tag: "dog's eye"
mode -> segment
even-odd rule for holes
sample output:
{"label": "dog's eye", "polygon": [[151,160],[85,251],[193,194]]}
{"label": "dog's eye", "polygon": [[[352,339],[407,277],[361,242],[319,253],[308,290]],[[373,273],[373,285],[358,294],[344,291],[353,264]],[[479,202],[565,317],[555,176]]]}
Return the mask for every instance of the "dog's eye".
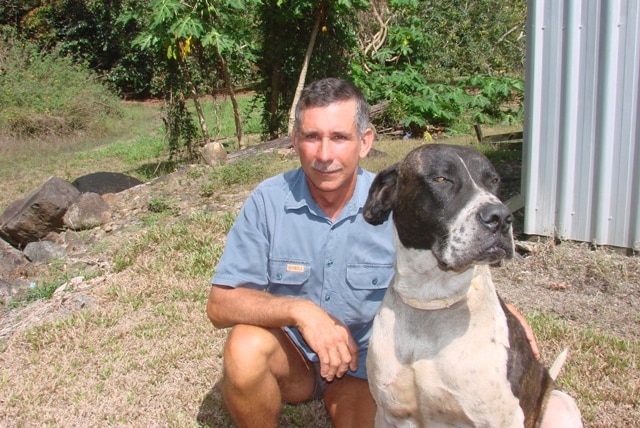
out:
{"label": "dog's eye", "polygon": [[439,176],[434,178],[434,181],[440,184],[443,184],[450,180],[442,176]]}

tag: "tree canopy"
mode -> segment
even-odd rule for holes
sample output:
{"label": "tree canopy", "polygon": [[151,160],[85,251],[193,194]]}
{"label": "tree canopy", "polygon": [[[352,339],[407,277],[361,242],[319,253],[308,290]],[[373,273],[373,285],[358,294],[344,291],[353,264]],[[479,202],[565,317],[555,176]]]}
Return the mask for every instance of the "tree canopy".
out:
{"label": "tree canopy", "polygon": [[[423,135],[431,125],[454,129],[464,122],[518,121],[522,112],[526,0],[438,0],[112,0],[0,0],[0,25],[12,29],[11,34],[37,44],[42,51],[54,49],[97,72],[122,98],[163,97],[184,113],[185,102],[191,100],[198,113],[200,97],[222,93],[233,96],[235,90],[255,90],[261,104],[265,137],[274,138],[286,134],[292,102],[305,81],[326,76],[344,76],[363,89],[371,103],[387,102],[390,106],[377,119],[379,129],[400,128],[413,135]],[[175,146],[194,140],[204,141],[210,136],[202,115],[197,113],[200,130],[189,129],[187,117],[183,127],[175,126],[179,135]],[[242,146],[241,113],[237,111],[238,145]]]}

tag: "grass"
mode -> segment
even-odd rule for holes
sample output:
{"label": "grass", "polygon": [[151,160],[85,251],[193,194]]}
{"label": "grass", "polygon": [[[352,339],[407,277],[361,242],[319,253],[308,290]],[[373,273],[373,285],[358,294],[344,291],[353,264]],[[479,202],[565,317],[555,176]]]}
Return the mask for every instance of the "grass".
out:
{"label": "grass", "polygon": [[127,103],[122,105],[122,115],[108,124],[106,130],[84,134],[76,134],[64,139],[53,137],[15,139],[7,136],[0,136],[0,210],[4,210],[9,204],[44,182],[48,178],[53,175],[69,181],[91,172],[104,171],[123,172],[145,181],[153,177],[149,174],[140,173],[146,164],[158,165],[166,158],[166,154],[161,121],[159,117],[159,106],[148,106],[137,103]]}
{"label": "grass", "polygon": [[[174,189],[155,186],[137,220],[121,235],[107,236],[95,243],[91,253],[110,260],[109,269],[94,276],[54,264],[39,276],[48,277],[52,289],[76,274],[87,274],[86,287],[66,294],[89,293],[96,303],[95,307],[67,312],[63,298],[46,293],[15,308],[15,316],[29,318],[29,313],[47,315],[4,340],[0,347],[0,426],[129,426],[230,427],[217,386],[221,375],[221,354],[226,331],[213,329],[204,313],[210,276],[224,246],[225,237],[235,218],[237,205],[222,205],[230,195],[242,195],[264,178],[296,166],[298,161],[266,154],[247,161],[240,161],[213,169],[202,167],[188,168]],[[554,356],[568,344],[571,349],[570,362],[561,375],[560,385],[578,398],[588,427],[613,426],[633,426],[638,423],[623,414],[638,415],[638,360],[640,341],[569,323],[557,315],[532,311],[527,314],[545,356]],[[59,144],[54,150],[13,148],[17,161],[0,158],[0,205],[5,205],[52,174],[70,178],[99,169],[130,173],[144,179],[165,160],[158,105],[125,104],[123,118],[99,138],[77,139]],[[594,259],[583,266],[585,276],[608,279],[608,287],[619,287],[637,277],[620,259],[593,252]],[[321,403],[314,402],[299,406],[285,406],[280,424],[284,427],[330,427]],[[380,140],[375,147],[387,156],[366,158],[362,166],[376,172],[401,158],[407,151],[423,143],[419,140],[400,141]],[[555,269],[568,263],[560,247],[543,254],[545,269]],[[204,208],[185,213],[179,204],[184,193],[199,197]],[[474,136],[459,136],[448,143],[469,144],[476,140]],[[508,155],[486,146],[486,155],[500,159]],[[18,178],[20,170],[30,170],[30,177]]]}

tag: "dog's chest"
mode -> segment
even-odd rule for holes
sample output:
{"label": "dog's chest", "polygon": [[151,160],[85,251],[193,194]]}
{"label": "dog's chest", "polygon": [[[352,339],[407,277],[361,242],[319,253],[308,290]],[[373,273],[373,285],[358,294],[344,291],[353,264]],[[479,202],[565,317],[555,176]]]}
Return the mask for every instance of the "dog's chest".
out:
{"label": "dog's chest", "polygon": [[[418,421],[438,421],[456,426],[508,426],[522,424],[523,417],[518,404],[518,399],[513,395],[507,377],[507,366],[508,330],[505,317],[493,290],[471,291],[467,300],[449,309],[424,311],[407,307],[392,294],[384,302],[374,324],[370,350],[375,359],[382,357],[381,362],[374,365],[376,372],[373,376],[378,387],[378,399],[383,401],[391,414],[410,415]],[[416,391],[409,395],[407,389]]]}

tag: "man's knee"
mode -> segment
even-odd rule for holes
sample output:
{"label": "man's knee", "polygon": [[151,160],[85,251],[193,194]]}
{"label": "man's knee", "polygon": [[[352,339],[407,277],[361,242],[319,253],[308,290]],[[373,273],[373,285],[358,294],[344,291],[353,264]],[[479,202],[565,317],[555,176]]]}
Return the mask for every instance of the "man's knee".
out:
{"label": "man's knee", "polygon": [[579,428],[583,426],[582,421],[581,414],[576,404],[574,399],[567,394],[558,390],[554,390],[549,397],[541,425],[542,428],[552,428],[556,427],[571,428]]}
{"label": "man's knee", "polygon": [[249,374],[259,374],[268,368],[269,355],[273,352],[273,348],[277,345],[277,341],[269,331],[263,328],[246,325],[238,325],[233,327],[227,339],[224,349],[224,363],[225,377],[231,377],[235,379],[236,377]]}
{"label": "man's knee", "polygon": [[248,325],[235,325],[229,334],[225,346],[225,358],[227,355],[236,358],[245,358],[250,359],[262,357],[263,359],[266,358],[273,347],[278,342],[273,337],[269,330],[259,327]]}
{"label": "man's knee", "polygon": [[279,388],[281,398],[287,402],[297,402],[304,401],[312,395],[315,382],[313,369],[281,329],[266,329],[259,327],[247,325],[237,325],[231,331],[226,342],[224,352],[224,365],[223,390],[229,389],[246,391],[258,388]]}

